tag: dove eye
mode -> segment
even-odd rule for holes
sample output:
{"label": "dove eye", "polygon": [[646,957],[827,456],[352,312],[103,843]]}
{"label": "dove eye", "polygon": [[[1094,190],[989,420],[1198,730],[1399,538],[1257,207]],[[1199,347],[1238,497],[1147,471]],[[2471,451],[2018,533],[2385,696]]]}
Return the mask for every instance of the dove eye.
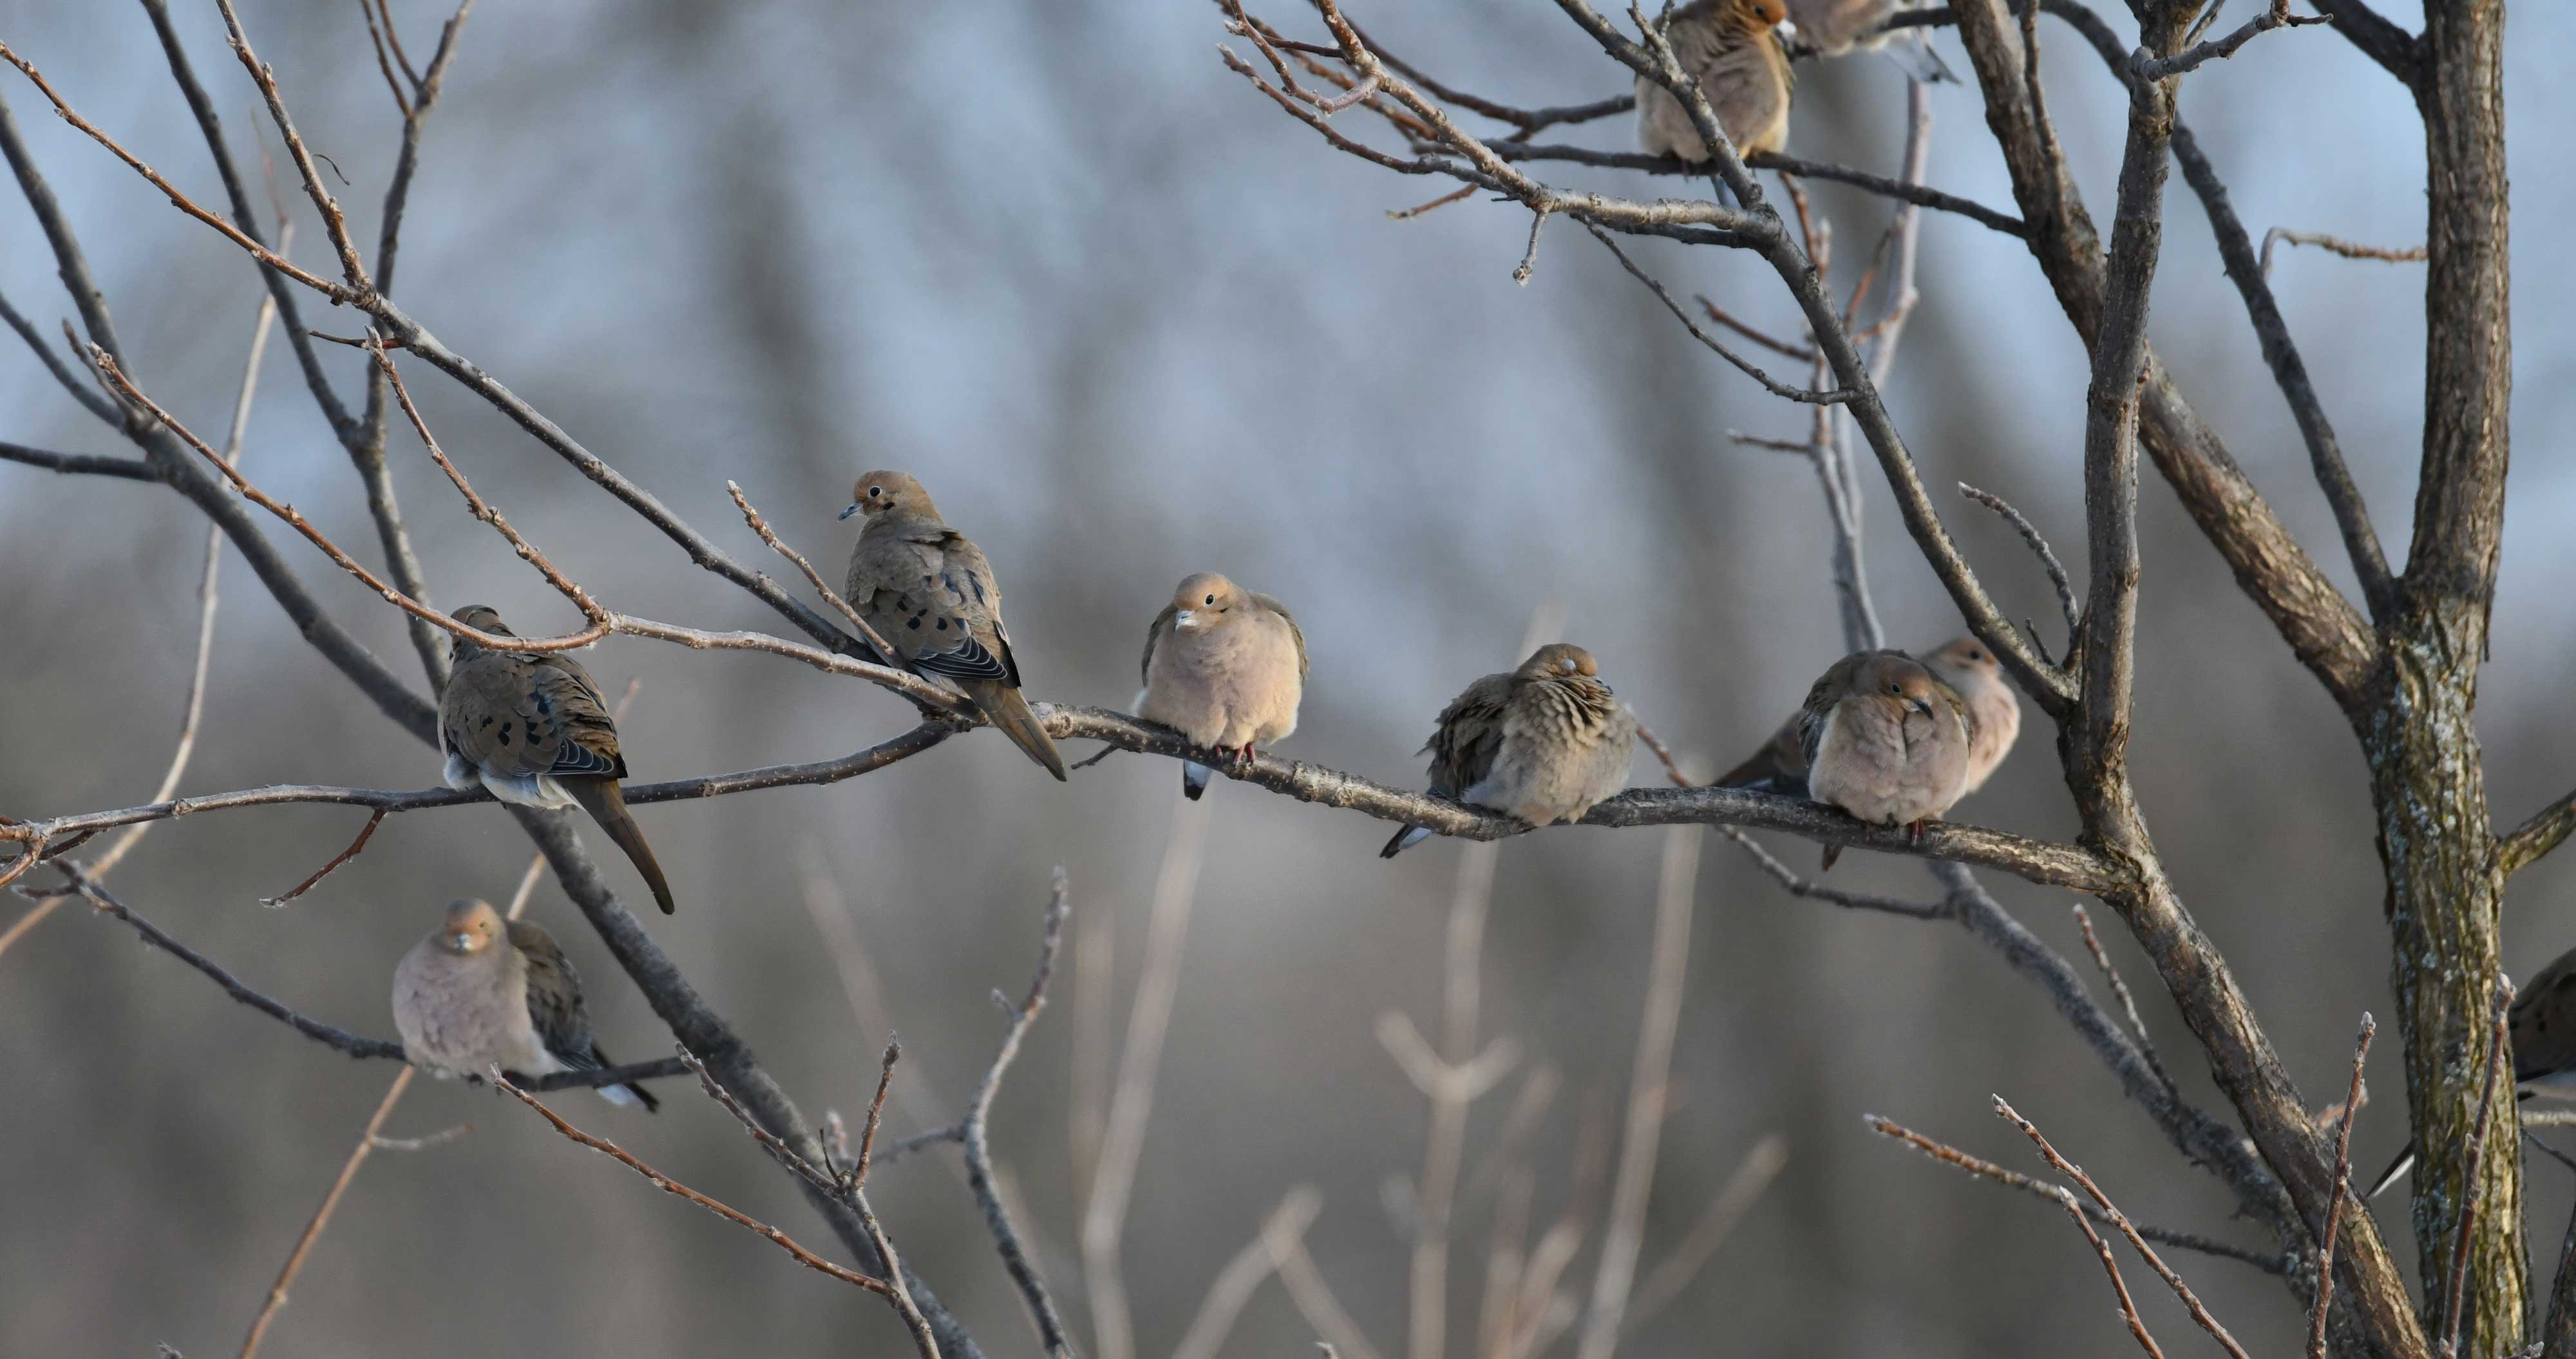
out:
{"label": "dove eye", "polygon": [[883,491],[882,487],[872,486],[869,490],[869,495],[871,499],[881,498]]}
{"label": "dove eye", "polygon": [[1215,596],[1211,593],[1203,597],[1203,605],[1213,606],[1215,603]]}

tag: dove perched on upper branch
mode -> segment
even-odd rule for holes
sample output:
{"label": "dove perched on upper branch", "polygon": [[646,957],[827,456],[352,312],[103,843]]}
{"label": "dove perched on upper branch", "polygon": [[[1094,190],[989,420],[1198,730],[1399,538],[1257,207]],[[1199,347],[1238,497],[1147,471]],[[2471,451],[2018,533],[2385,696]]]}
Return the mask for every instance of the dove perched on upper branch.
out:
{"label": "dove perched on upper branch", "polygon": [[[1536,826],[1573,820],[1626,787],[1637,728],[1634,716],[1599,677],[1595,657],[1579,646],[1557,642],[1537,649],[1516,671],[1487,675],[1474,682],[1444,709],[1424,750],[1432,755],[1428,776],[1432,795],[1503,812]],[[1426,827],[1409,826],[1395,833],[1380,854],[1389,858],[1432,834]]]}
{"label": "dove perched on upper branch", "polygon": [[[2570,950],[2543,967],[2515,997],[2508,1011],[2508,1038],[2518,1101],[2539,1098],[2576,1101],[2576,950]],[[2397,1159],[2372,1183],[2365,1197],[2376,1197],[2412,1168],[2419,1149],[2411,1139]]]}
{"label": "dove perched on upper branch", "polygon": [[[439,733],[446,785],[465,790],[481,785],[502,801],[544,809],[581,805],[633,862],[666,915],[675,911],[673,895],[655,857],[625,805],[618,781],[628,773],[605,697],[585,669],[566,654],[494,651],[457,637],[452,643],[453,671],[439,703]],[[515,636],[492,608],[474,604],[454,611],[452,618],[484,633]]]}
{"label": "dove perched on upper branch", "polygon": [[2022,720],[2017,694],[1992,651],[1974,636],[1963,636],[1918,659],[1965,701],[1973,721],[1963,798],[1981,789],[2015,744]]}
{"label": "dove perched on upper branch", "polygon": [[[1219,573],[1203,572],[1186,577],[1150,627],[1141,667],[1143,688],[1136,700],[1136,715],[1178,731],[1196,745],[1231,752],[1239,761],[1250,761],[1255,745],[1275,743],[1294,732],[1308,663],[1302,632],[1284,606],[1266,595],[1245,591]],[[1184,762],[1184,794],[1197,800],[1215,771],[1196,762]]]}
{"label": "dove perched on upper branch", "polygon": [[946,679],[971,699],[995,727],[1060,781],[1068,778],[1065,764],[1020,690],[1021,678],[1001,616],[1001,594],[986,556],[970,539],[946,525],[918,479],[900,471],[873,471],[857,479],[853,502],[839,517],[866,516],[847,573],[845,593],[849,603],[914,667]]}
{"label": "dove perched on upper branch", "polygon": [[[1964,699],[1920,662],[1900,651],[1855,652],[1834,664],[1813,686],[1800,712],[1799,727],[1810,798],[1877,825],[1904,825],[1919,836],[1924,821],[1941,816],[1962,797],[1966,782],[1974,720]],[[1839,855],[1840,846],[1828,845],[1822,860],[1828,869]]]}
{"label": "dove perched on upper branch", "polygon": [[[613,1066],[591,1034],[579,981],[568,959],[541,927],[522,921],[506,922],[487,901],[463,898],[448,906],[442,925],[407,951],[395,973],[391,1001],[408,1062],[438,1077],[481,1077],[491,1065],[526,1077]],[[599,1086],[599,1094],[616,1104],[657,1109],[660,1101],[638,1085]]]}
{"label": "dove perched on upper branch", "polygon": [[1914,78],[1928,82],[1957,79],[1919,35],[1904,41],[1885,26],[1899,13],[1917,8],[1920,0],[1787,0],[1788,17],[1801,42],[1821,57],[1840,57],[1856,49],[1884,51]]}
{"label": "dove perched on upper branch", "polygon": [[[1683,74],[1696,78],[1720,127],[1741,157],[1784,147],[1793,78],[1785,49],[1773,30],[1787,18],[1782,0],[1693,0],[1673,11],[1664,32]],[[1634,83],[1641,146],[1650,155],[1674,155],[1694,165],[1709,160],[1712,154],[1683,105],[1658,82],[1640,73]]]}

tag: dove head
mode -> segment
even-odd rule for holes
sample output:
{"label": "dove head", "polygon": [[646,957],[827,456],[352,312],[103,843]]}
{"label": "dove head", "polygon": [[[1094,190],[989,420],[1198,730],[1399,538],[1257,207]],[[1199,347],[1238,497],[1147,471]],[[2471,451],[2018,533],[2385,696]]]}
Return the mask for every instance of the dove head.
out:
{"label": "dove head", "polygon": [[1977,678],[1994,678],[2000,675],[2000,665],[1991,650],[1973,636],[1964,636],[1945,645],[1925,658],[1930,665],[1944,672]]}
{"label": "dove head", "polygon": [[1567,643],[1556,643],[1539,648],[1517,669],[1516,678],[1524,680],[1540,680],[1561,681],[1578,677],[1598,677],[1598,666],[1594,657],[1582,647]]}
{"label": "dove head", "polygon": [[1190,633],[1217,626],[1248,602],[1243,591],[1221,573],[1201,572],[1185,578],[1179,585],[1171,602],[1175,609],[1174,626],[1179,632]]}
{"label": "dove head", "polygon": [[[467,605],[455,610],[449,615],[454,621],[484,633],[502,636],[517,636],[503,621],[497,611],[488,605]],[[455,659],[462,659],[481,652],[484,648],[462,637],[451,637],[451,651]]]}
{"label": "dove head", "polygon": [[1735,7],[1738,17],[1750,27],[1769,29],[1787,22],[1786,0],[1738,0]]}
{"label": "dove head", "polygon": [[891,519],[939,519],[939,513],[921,483],[909,473],[881,469],[864,474],[855,482],[853,502],[839,516],[845,519],[855,514],[862,515],[869,524]]}
{"label": "dove head", "polygon": [[1935,714],[1941,682],[1922,664],[1899,652],[1888,651],[1873,654],[1854,676],[1853,686],[1855,694],[1870,694],[1901,708],[1928,716]]}
{"label": "dove head", "polygon": [[488,902],[478,899],[458,899],[447,907],[441,928],[433,937],[441,949],[458,956],[472,956],[490,947],[503,934],[504,924],[499,914]]}

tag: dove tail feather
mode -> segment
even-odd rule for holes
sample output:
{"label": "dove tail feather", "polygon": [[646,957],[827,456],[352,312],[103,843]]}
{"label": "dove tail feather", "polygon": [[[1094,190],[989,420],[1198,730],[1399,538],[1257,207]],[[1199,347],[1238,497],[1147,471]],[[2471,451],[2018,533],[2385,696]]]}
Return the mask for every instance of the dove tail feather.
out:
{"label": "dove tail feather", "polygon": [[960,681],[959,685],[983,712],[989,722],[1059,781],[1068,781],[1067,768],[1041,722],[1018,689],[1001,683],[988,681]]}
{"label": "dove tail feather", "polygon": [[1823,847],[1822,852],[1819,873],[1830,871],[1842,853],[1843,846],[1836,844],[1828,844]]}
{"label": "dove tail feather", "polygon": [[1195,801],[1200,799],[1216,771],[1209,767],[1192,761],[1184,761],[1182,774],[1183,790],[1189,800]]}
{"label": "dove tail feather", "polygon": [[2411,1139],[2400,1154],[2390,1165],[2371,1185],[2363,1197],[2365,1201],[2378,1196],[2411,1170],[2417,1157],[2417,1146]]}
{"label": "dove tail feather", "polygon": [[1407,826],[1400,829],[1387,843],[1380,853],[1380,857],[1391,859],[1404,850],[1429,838],[1433,834],[1429,828],[1417,826]]}
{"label": "dove tail feather", "polygon": [[676,906],[666,878],[636,822],[626,808],[619,785],[614,779],[566,778],[559,781],[591,815],[615,844],[627,855],[646,882],[663,914],[676,914]]}

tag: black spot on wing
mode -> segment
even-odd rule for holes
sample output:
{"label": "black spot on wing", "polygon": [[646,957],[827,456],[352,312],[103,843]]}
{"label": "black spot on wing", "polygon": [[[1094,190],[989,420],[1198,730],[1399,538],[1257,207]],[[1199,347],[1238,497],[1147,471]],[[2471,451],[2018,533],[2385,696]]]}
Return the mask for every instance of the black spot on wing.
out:
{"label": "black spot on wing", "polygon": [[922,669],[955,679],[1006,682],[1015,680],[1011,668],[970,635],[962,637],[950,649],[916,655],[916,662]]}

